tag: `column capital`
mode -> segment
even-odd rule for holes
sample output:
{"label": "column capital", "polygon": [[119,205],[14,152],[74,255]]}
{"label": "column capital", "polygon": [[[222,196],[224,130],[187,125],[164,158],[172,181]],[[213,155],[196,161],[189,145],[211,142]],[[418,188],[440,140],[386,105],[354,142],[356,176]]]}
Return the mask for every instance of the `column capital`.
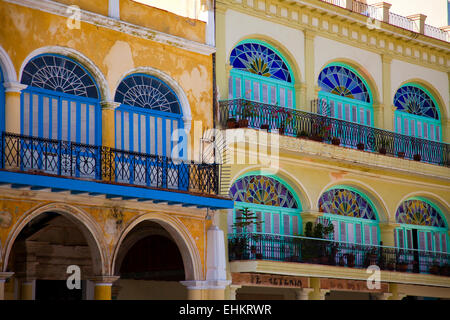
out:
{"label": "column capital", "polygon": [[102,109],[111,109],[113,110],[120,106],[120,103],[113,101],[101,101],[100,104]]}
{"label": "column capital", "polygon": [[305,39],[310,40],[314,40],[315,36],[316,36],[316,32],[312,30],[308,29],[304,29],[303,31]]}
{"label": "column capital", "polygon": [[120,279],[120,276],[95,276],[88,279],[89,280],[95,283],[95,285],[103,285],[107,286],[111,285],[115,282]]}
{"label": "column capital", "polygon": [[4,282],[5,281],[14,275],[14,272],[0,272],[0,282]]}
{"label": "column capital", "polygon": [[5,82],[3,84],[6,93],[10,92],[14,92],[19,93],[24,89],[25,89],[29,86],[20,83],[18,82]]}
{"label": "column capital", "polygon": [[391,55],[387,54],[381,54],[382,63],[387,64],[391,64],[391,63],[393,59],[393,57]]}
{"label": "column capital", "polygon": [[297,300],[309,300],[309,294],[315,290],[312,288],[303,288],[301,289],[294,289]]}

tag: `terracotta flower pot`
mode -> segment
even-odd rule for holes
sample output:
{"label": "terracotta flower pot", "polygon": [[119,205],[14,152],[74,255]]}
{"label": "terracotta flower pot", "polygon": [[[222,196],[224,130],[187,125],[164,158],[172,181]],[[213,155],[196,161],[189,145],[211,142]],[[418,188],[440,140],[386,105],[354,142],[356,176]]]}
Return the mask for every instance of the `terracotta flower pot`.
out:
{"label": "terracotta flower pot", "polygon": [[365,146],[363,143],[358,143],[357,145],[357,149],[360,150],[364,150]]}
{"label": "terracotta flower pot", "polygon": [[242,119],[238,121],[238,127],[241,128],[246,128],[248,127],[248,123],[249,123],[248,119]]}
{"label": "terracotta flower pot", "polygon": [[387,152],[386,148],[380,148],[379,151],[379,153],[385,155]]}
{"label": "terracotta flower pot", "polygon": [[231,118],[227,120],[227,128],[229,129],[236,128],[237,126],[237,124],[236,119],[232,118]]}
{"label": "terracotta flower pot", "polygon": [[414,160],[417,161],[421,161],[421,155],[419,154],[415,154],[413,157]]}
{"label": "terracotta flower pot", "polygon": [[333,145],[339,146],[340,144],[340,139],[338,138],[333,138],[332,141],[331,141]]}
{"label": "terracotta flower pot", "polygon": [[405,152],[398,152],[398,157],[400,158],[404,158],[405,156]]}

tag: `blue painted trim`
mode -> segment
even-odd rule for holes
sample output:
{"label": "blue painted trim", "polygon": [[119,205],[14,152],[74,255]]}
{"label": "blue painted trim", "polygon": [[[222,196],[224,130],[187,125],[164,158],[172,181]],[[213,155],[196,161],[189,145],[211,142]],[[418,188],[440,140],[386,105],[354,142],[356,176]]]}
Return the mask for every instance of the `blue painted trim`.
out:
{"label": "blue painted trim", "polygon": [[142,187],[125,186],[114,184],[96,182],[65,178],[38,175],[5,171],[0,171],[0,182],[15,184],[25,184],[28,186],[36,186],[46,188],[50,188],[55,192],[69,191],[74,190],[83,192],[87,192],[92,195],[108,194],[123,197],[130,197],[149,200],[154,200],[162,202],[175,202],[179,204],[187,204],[219,209],[232,209],[234,204],[232,200],[222,199],[205,196],[201,196],[185,193],[151,189]]}

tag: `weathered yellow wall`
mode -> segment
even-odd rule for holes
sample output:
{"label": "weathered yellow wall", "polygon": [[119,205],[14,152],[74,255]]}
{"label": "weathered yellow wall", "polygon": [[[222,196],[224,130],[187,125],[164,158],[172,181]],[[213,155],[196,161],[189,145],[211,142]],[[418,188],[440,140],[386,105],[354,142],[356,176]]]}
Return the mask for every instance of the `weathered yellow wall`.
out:
{"label": "weathered yellow wall", "polygon": [[108,0],[55,0],[58,2],[69,5],[75,5],[79,7],[80,7],[80,9],[96,13],[103,15],[108,15]]}
{"label": "weathered yellow wall", "polygon": [[145,27],[191,40],[199,42],[205,42],[205,22],[180,16],[170,12],[143,4],[130,0],[120,0],[120,16],[121,20]]}
{"label": "weathered yellow wall", "polygon": [[[20,80],[19,71],[26,57],[30,55],[34,50],[47,46],[55,46],[71,48],[81,53],[95,64],[104,76],[110,89],[109,95],[114,98],[115,91],[120,81],[130,70],[140,67],[150,67],[164,72],[178,83],[185,93],[189,102],[193,120],[202,121],[204,127],[212,128],[212,57],[185,50],[173,45],[162,44],[148,39],[144,39],[127,34],[100,27],[87,23],[81,23],[81,28],[72,30],[66,27],[66,18],[12,4],[1,2],[0,7],[2,14],[0,21],[0,43],[10,57]],[[170,19],[178,19],[171,14],[160,10],[164,14],[155,24],[167,25],[167,20],[163,17],[168,15]]]}

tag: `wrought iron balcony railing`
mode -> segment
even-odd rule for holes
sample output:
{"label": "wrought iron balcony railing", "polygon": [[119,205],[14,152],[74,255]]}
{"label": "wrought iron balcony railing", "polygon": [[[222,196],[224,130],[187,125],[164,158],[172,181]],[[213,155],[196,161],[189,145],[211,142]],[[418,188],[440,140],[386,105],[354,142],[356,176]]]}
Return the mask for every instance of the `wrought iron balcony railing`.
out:
{"label": "wrought iron balcony railing", "polygon": [[157,188],[183,191],[206,194],[217,195],[219,191],[219,165],[215,164],[195,163],[191,161],[178,161],[167,157],[126,151],[106,147],[82,144],[65,141],[40,138],[7,133],[3,132],[1,141],[0,168],[5,170],[47,174],[52,175],[143,186]]}
{"label": "wrought iron balcony railing", "polygon": [[377,265],[381,270],[420,273],[450,276],[450,253],[436,252],[380,246],[376,246],[339,242],[328,240],[294,236],[253,233],[229,234],[228,239],[229,261],[248,260],[264,260],[292,262],[351,267],[352,268],[366,268],[371,265]]}
{"label": "wrought iron balcony railing", "polygon": [[247,127],[257,129],[278,130],[279,133],[290,136],[309,138],[327,143],[332,143],[339,138],[339,144],[346,147],[362,149],[366,151],[375,152],[402,158],[418,160],[425,162],[450,167],[450,145],[434,141],[413,137],[355,123],[312,113],[241,99],[220,101],[219,112],[219,122],[222,127]]}

